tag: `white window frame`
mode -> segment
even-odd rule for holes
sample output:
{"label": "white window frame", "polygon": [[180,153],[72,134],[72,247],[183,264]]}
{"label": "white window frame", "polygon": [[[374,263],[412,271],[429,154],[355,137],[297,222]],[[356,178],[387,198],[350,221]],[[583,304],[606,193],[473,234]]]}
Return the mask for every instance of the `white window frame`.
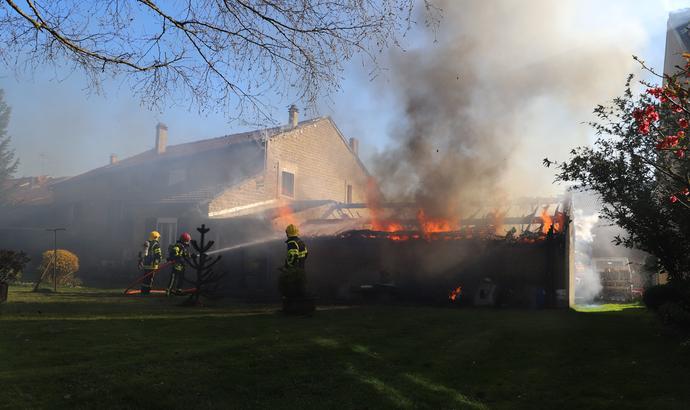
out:
{"label": "white window frame", "polygon": [[[278,177],[278,198],[286,198],[294,200],[297,199],[298,170],[296,165],[291,163],[285,162],[280,162],[278,169],[279,170]],[[283,172],[291,173],[293,176],[293,196],[283,195],[283,180],[282,178]]]}
{"label": "white window frame", "polygon": [[[174,244],[177,240],[178,232],[178,218],[165,217],[161,217],[156,219],[156,229],[161,235],[161,239],[160,241],[161,247],[164,253],[167,252],[167,248],[170,244]],[[172,229],[168,232],[163,232],[165,231],[162,227],[162,225],[172,225]]]}

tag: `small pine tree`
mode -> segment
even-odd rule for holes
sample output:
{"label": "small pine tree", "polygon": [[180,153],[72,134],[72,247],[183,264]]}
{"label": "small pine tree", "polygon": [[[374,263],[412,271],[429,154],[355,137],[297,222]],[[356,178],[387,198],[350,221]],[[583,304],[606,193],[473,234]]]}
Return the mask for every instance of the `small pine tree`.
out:
{"label": "small pine tree", "polygon": [[217,292],[222,278],[224,277],[224,273],[215,272],[212,268],[221,258],[220,255],[213,257],[209,256],[207,252],[213,247],[214,243],[212,240],[206,241],[206,234],[211,230],[203,224],[197,230],[200,234],[200,241],[192,240],[191,243],[192,247],[196,252],[189,257],[185,256],[185,260],[194,271],[196,275],[194,280],[186,280],[194,284],[194,290],[190,295],[189,299],[185,302],[186,305],[195,306],[200,304],[200,299],[202,296],[208,298],[217,296]]}
{"label": "small pine tree", "polygon": [[0,89],[0,204],[8,200],[10,191],[9,182],[18,168],[19,162],[15,157],[15,152],[10,147],[11,139],[7,132],[11,113],[11,109],[4,100],[4,91]]}

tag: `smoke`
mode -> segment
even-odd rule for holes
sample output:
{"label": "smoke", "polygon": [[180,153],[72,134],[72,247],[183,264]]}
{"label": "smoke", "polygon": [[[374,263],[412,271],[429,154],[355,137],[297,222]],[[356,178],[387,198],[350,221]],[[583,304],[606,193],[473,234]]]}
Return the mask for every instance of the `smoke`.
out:
{"label": "smoke", "polygon": [[600,276],[596,270],[592,259],[593,255],[593,244],[595,236],[593,230],[599,220],[599,214],[595,212],[586,214],[582,209],[576,209],[574,217],[575,235],[575,276],[576,280],[575,289],[575,297],[578,303],[591,303],[594,299],[602,290],[602,286]]}
{"label": "smoke", "polygon": [[[553,195],[559,189],[552,186],[553,172],[542,168],[543,157],[563,159],[574,145],[587,143],[589,128],[581,122],[588,120],[593,107],[620,93],[627,74],[635,68],[631,55],[645,37],[635,23],[617,28],[620,32],[588,27],[586,20],[580,20],[576,1],[536,1],[498,0],[492,1],[440,1],[445,14],[434,45],[397,53],[392,56],[390,81],[386,86],[403,108],[399,121],[391,126],[392,145],[374,159],[373,170],[389,200],[415,201],[431,215],[445,217],[461,214],[465,208],[511,196]],[[623,49],[618,45],[623,35],[631,49]]]}

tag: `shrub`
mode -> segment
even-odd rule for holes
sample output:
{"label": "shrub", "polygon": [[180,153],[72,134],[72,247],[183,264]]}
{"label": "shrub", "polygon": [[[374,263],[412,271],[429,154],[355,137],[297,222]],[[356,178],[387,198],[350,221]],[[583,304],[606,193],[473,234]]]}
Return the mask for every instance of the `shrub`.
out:
{"label": "shrub", "polygon": [[[75,275],[79,268],[79,258],[73,253],[67,250],[59,249],[57,251],[57,262],[56,266],[57,280],[57,284],[63,286],[77,286],[81,284],[81,280]],[[42,253],[42,262],[39,268],[41,272],[44,272],[46,278],[52,278],[54,255],[54,250],[48,250]]]}
{"label": "shrub", "polygon": [[656,310],[666,303],[671,302],[676,302],[680,300],[680,295],[676,286],[668,285],[656,285],[646,289],[643,295],[643,300],[645,304],[649,309]]}
{"label": "shrub", "polygon": [[682,327],[685,328],[690,328],[690,311],[687,305],[677,302],[666,302],[658,308],[657,313],[664,323]]}
{"label": "shrub", "polygon": [[666,285],[659,285],[648,288],[645,292],[643,298],[645,305],[650,309],[655,310],[664,323],[687,328],[690,328],[690,283],[687,281],[676,281]]}
{"label": "shrub", "polygon": [[0,250],[0,282],[7,283],[12,282],[18,279],[26,265],[30,260],[23,251]]}

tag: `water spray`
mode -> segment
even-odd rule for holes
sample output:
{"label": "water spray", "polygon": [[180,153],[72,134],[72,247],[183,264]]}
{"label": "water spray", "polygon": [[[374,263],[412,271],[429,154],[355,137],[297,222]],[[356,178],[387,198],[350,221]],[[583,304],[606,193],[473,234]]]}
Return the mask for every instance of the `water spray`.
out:
{"label": "water spray", "polygon": [[207,252],[207,255],[211,255],[220,253],[224,253],[230,251],[242,248],[249,246],[265,243],[280,239],[279,235],[267,238],[246,242],[215,250]]}

